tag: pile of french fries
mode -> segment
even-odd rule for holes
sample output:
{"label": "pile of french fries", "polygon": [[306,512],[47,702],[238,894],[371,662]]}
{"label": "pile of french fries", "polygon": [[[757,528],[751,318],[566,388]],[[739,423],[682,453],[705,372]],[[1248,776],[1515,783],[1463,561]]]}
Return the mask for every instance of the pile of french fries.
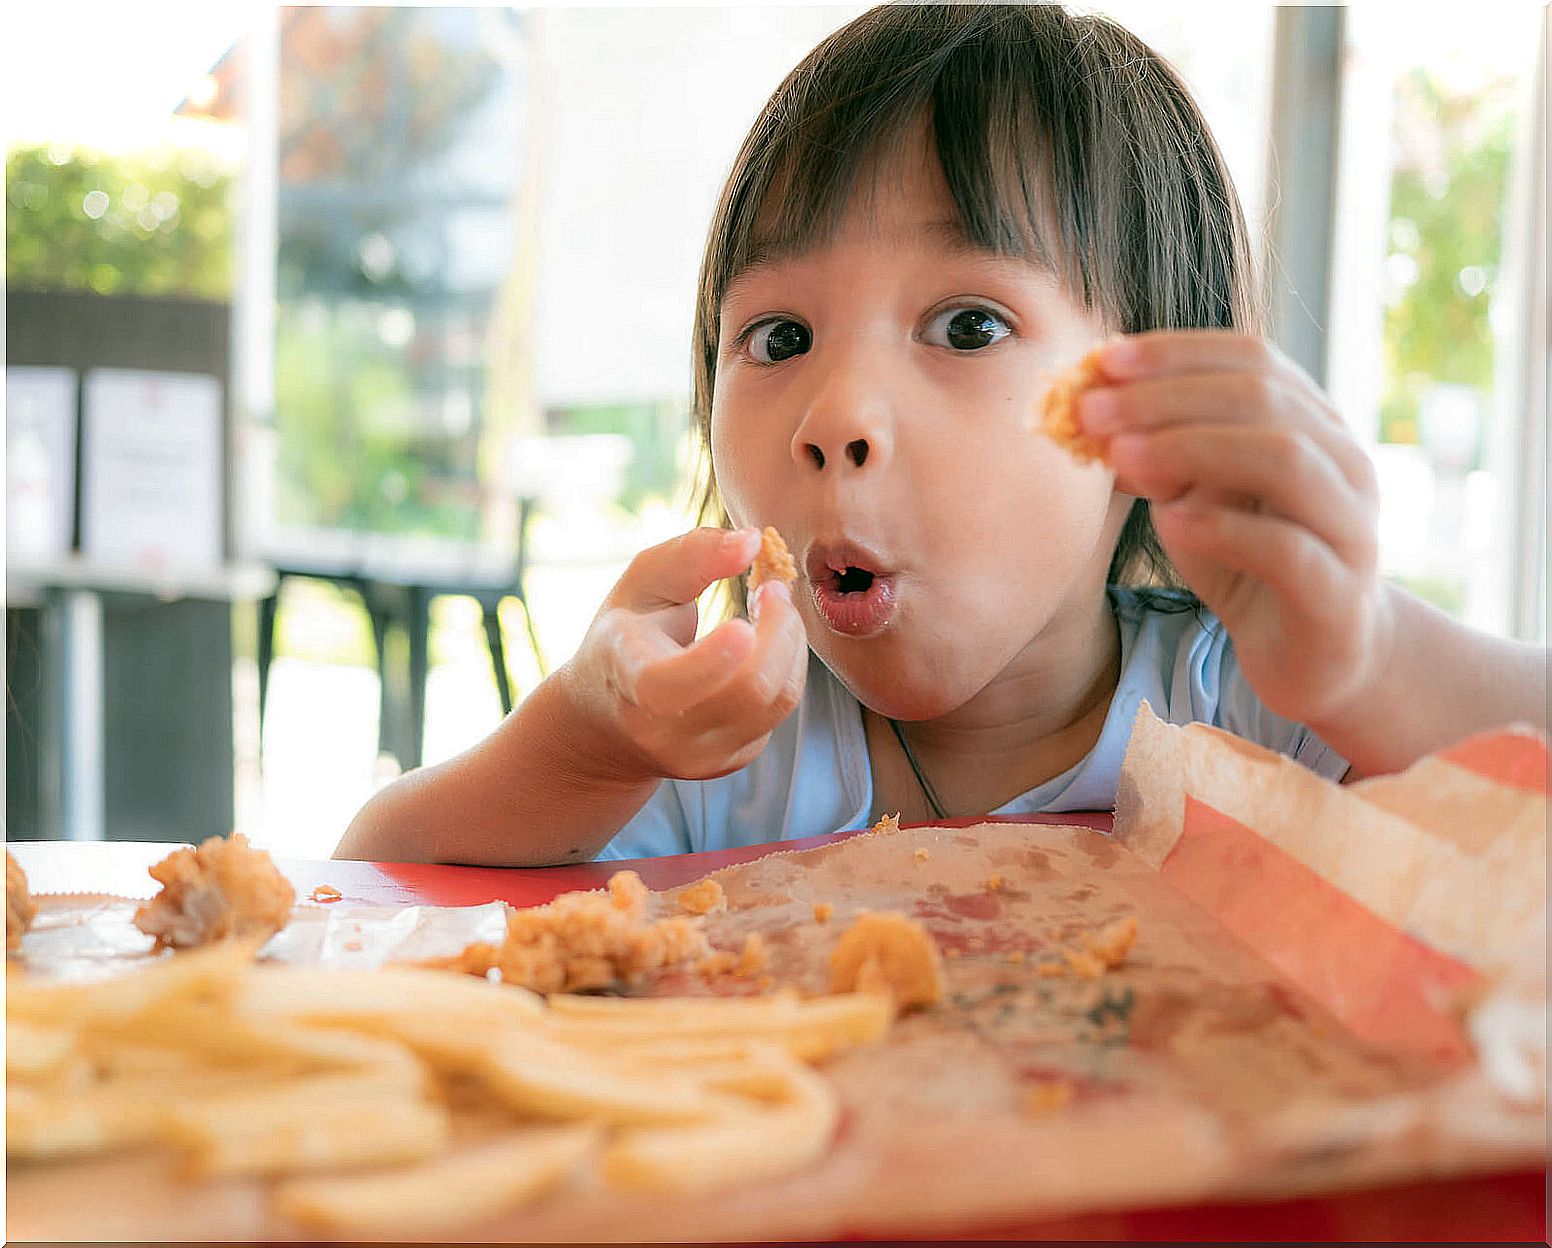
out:
{"label": "pile of french fries", "polygon": [[256,964],[254,944],[228,943],[157,959],[126,975],[87,984],[37,982],[13,972],[7,986],[7,1143],[10,1160],[37,1164],[130,1147],[166,1147],[190,1179],[243,1176],[269,1180],[280,1213],[314,1230],[360,1236],[431,1233],[497,1216],[572,1182],[646,1191],[702,1191],[785,1174],[824,1155],[838,1117],[835,1093],[811,1065],[886,1034],[895,1010],[888,997],[859,992],[804,1000],[791,993],[758,998],[543,998],[514,986],[423,968],[336,969]]}

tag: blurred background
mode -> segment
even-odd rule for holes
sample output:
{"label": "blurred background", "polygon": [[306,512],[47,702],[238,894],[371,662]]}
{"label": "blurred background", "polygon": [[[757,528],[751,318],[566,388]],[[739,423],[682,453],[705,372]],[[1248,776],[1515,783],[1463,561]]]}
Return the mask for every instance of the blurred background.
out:
{"label": "blurred background", "polygon": [[[326,857],[360,803],[401,769],[446,758],[479,738],[576,646],[602,597],[634,551],[690,526],[689,329],[699,251],[723,175],[762,101],[806,50],[865,6],[603,7],[302,7],[161,0],[104,8],[66,1],[9,12],[0,57],[0,117],[6,145],[7,836],[189,840],[235,828],[278,853]],[[1544,642],[1546,567],[1545,9],[1537,5],[1317,8],[1157,2],[1097,6],[1147,39],[1184,73],[1217,131],[1259,243],[1278,341],[1328,389],[1379,467],[1384,573],[1480,629]]]}

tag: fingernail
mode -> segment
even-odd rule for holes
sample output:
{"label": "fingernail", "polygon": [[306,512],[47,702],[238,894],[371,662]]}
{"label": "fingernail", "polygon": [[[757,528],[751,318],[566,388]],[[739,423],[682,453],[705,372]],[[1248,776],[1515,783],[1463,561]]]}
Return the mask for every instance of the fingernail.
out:
{"label": "fingernail", "polygon": [[1119,405],[1112,391],[1105,388],[1087,390],[1079,398],[1077,412],[1079,423],[1088,433],[1109,433],[1119,426]]}
{"label": "fingernail", "polygon": [[1123,373],[1135,367],[1140,361],[1140,351],[1134,339],[1127,336],[1116,336],[1107,341],[1101,348],[1100,357],[1101,366],[1108,372]]}
{"label": "fingernail", "polygon": [[766,581],[759,586],[750,600],[750,613],[751,621],[757,623],[768,600],[774,597],[785,598],[790,604],[791,600],[790,590],[783,581]]}

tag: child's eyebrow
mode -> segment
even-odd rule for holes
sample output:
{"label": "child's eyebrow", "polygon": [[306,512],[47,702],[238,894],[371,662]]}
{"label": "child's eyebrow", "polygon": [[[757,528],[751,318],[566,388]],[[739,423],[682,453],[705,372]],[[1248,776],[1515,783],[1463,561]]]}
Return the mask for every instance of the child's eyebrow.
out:
{"label": "child's eyebrow", "polygon": [[[814,237],[801,234],[791,234],[784,237],[757,239],[751,243],[745,258],[728,281],[724,298],[731,297],[761,270],[773,268],[798,257],[815,247]],[[1008,259],[1005,255],[970,238],[962,222],[955,217],[925,223],[908,234],[898,232],[885,238],[886,242],[896,245],[906,245],[924,237],[937,243],[953,254],[993,259]]]}

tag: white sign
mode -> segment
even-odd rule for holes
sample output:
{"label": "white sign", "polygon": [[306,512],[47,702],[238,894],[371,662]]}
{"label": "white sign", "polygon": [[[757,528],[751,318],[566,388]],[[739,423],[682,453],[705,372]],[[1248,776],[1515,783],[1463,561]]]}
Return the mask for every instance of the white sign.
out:
{"label": "white sign", "polygon": [[74,502],[77,375],[66,367],[7,367],[5,377],[7,509],[6,514],[6,546],[8,558],[15,563],[44,563],[64,557],[71,547]]}
{"label": "white sign", "polygon": [[222,564],[222,386],[215,377],[180,373],[106,369],[89,371],[84,386],[82,428],[82,552],[92,559],[155,573],[173,569],[215,568]]}

